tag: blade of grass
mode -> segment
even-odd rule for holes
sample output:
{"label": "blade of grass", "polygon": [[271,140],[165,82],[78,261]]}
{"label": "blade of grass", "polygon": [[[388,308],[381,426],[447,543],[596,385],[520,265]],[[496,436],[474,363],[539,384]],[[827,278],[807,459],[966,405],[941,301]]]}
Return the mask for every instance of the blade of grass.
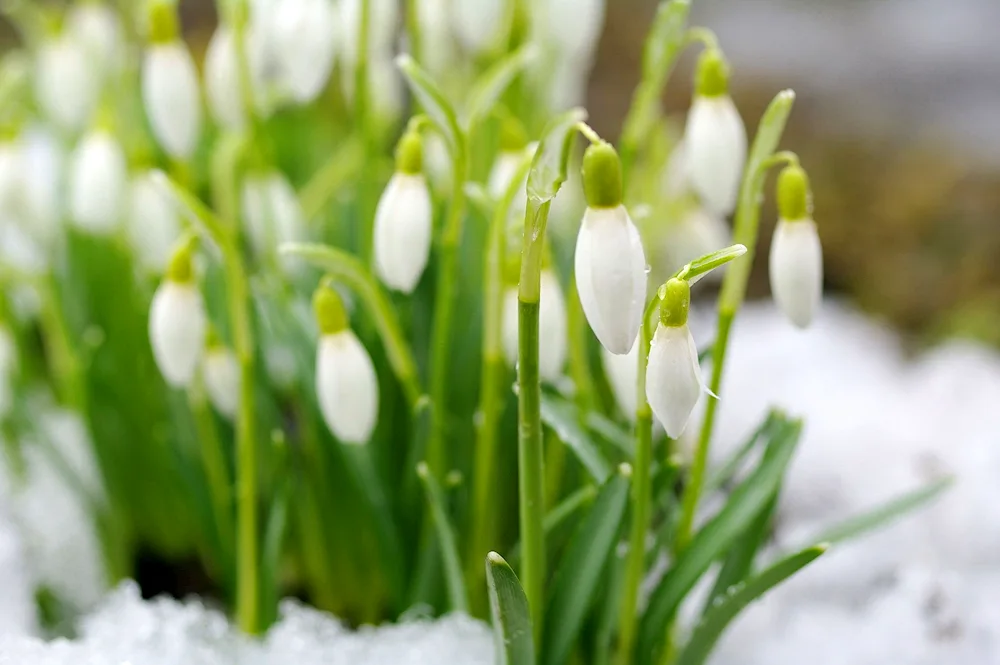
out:
{"label": "blade of grass", "polygon": [[499,554],[492,552],[486,556],[486,571],[494,636],[497,652],[496,665],[535,665],[535,649],[532,634],[532,626],[527,599],[518,579],[510,567]]}
{"label": "blade of grass", "polygon": [[561,441],[570,448],[591,476],[599,483],[604,483],[611,474],[611,465],[604,457],[600,450],[580,424],[575,406],[571,403],[558,397],[543,393],[541,400],[541,417],[543,422],[554,431]]}
{"label": "blade of grass", "polygon": [[[548,512],[543,521],[543,527],[547,540],[551,533],[570,520],[581,510],[587,506],[596,498],[598,491],[594,485],[586,485],[570,495]],[[511,549],[507,559],[511,565],[519,564],[521,553],[521,545],[519,540]]]}
{"label": "blade of grass", "polygon": [[432,514],[438,537],[450,605],[453,610],[468,612],[467,594],[458,551],[455,533],[444,506],[444,497],[440,487],[426,463],[422,462],[417,465],[417,473],[424,487],[427,500]]}

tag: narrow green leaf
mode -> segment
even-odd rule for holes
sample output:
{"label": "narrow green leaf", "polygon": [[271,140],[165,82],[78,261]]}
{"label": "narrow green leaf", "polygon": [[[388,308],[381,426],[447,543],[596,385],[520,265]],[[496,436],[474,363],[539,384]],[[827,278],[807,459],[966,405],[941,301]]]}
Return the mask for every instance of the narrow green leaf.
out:
{"label": "narrow green leaf", "polygon": [[756,556],[768,533],[777,504],[778,495],[774,495],[748,527],[745,532],[739,537],[726,557],[717,575],[712,589],[707,598],[702,613],[710,611],[717,599],[725,595],[728,589],[741,582],[751,573]]}
{"label": "narrow green leaf", "polygon": [[467,595],[457,545],[455,533],[444,507],[444,497],[441,489],[426,463],[422,462],[417,465],[417,474],[422,481],[437,533],[450,605],[453,610],[468,612]]}
{"label": "narrow green leaf", "polygon": [[555,196],[566,179],[571,146],[576,133],[577,124],[586,120],[587,114],[583,108],[574,108],[553,119],[545,128],[534,156],[528,178],[527,187],[528,196],[540,204],[550,200]]}
{"label": "narrow green leaf", "polygon": [[353,135],[336,149],[325,164],[314,173],[299,192],[299,202],[305,219],[312,221],[321,213],[341,188],[353,182],[364,161],[364,144]]}
{"label": "narrow green leaf", "polygon": [[289,509],[292,493],[292,486],[288,461],[287,446],[284,439],[273,441],[275,452],[274,460],[278,481],[272,501],[264,531],[260,570],[261,586],[261,614],[264,627],[268,626],[276,620],[279,588],[279,573],[287,530]]}
{"label": "narrow green leaf", "polygon": [[659,5],[649,34],[644,45],[642,63],[643,79],[655,81],[661,87],[685,43],[687,17],[690,10],[690,0],[662,0]]}
{"label": "narrow green leaf", "polygon": [[535,649],[533,641],[532,623],[526,596],[515,573],[499,554],[491,551],[486,558],[486,571],[494,636],[497,652],[497,665],[535,665]]}
{"label": "narrow green leaf", "polygon": [[465,195],[471,203],[473,208],[486,219],[492,219],[494,212],[495,203],[486,188],[482,183],[474,182],[467,182],[464,186]]}
{"label": "narrow green leaf", "polygon": [[[702,256],[689,263],[680,269],[675,276],[693,283],[711,271],[746,254],[747,248],[740,244],[735,244],[723,249]],[[660,293],[660,298],[663,300],[664,294]]]}
{"label": "narrow green leaf", "polygon": [[542,392],[540,409],[542,421],[555,432],[559,439],[570,448],[592,477],[600,483],[604,483],[611,473],[611,466],[580,424],[577,411],[574,405],[564,399]]}
{"label": "narrow green leaf", "polygon": [[708,567],[726,551],[746,529],[746,525],[761,511],[780,486],[786,468],[793,454],[801,432],[801,423],[796,421],[789,426],[784,436],[776,438],[773,454],[766,456],[754,472],[734,490],[722,510],[697,533],[653,592],[641,621],[636,652],[640,662],[655,662],[655,655],[680,603]]}
{"label": "narrow green leaf", "polygon": [[466,127],[470,130],[491,113],[497,102],[521,71],[538,56],[538,48],[532,44],[526,44],[497,62],[479,77],[473,85],[469,98]]}
{"label": "narrow green leaf", "polygon": [[597,613],[592,645],[593,665],[610,665],[614,656],[613,641],[619,617],[619,612],[626,568],[626,553],[615,548],[605,568],[606,583],[600,609]]}
{"label": "narrow green leaf", "polygon": [[948,476],[891,500],[873,510],[852,517],[823,531],[815,540],[816,542],[833,543],[854,539],[880,527],[930,502],[952,486],[954,479]]}
{"label": "narrow green leaf", "polygon": [[[543,521],[543,527],[547,540],[549,535],[576,515],[579,511],[587,506],[594,500],[598,493],[595,485],[586,485],[564,499],[547,513]],[[512,565],[516,565],[519,561],[521,553],[521,546],[519,540],[511,549],[507,559]]]}
{"label": "narrow green leaf", "polygon": [[632,434],[604,415],[596,411],[588,411],[585,416],[585,423],[590,430],[614,446],[624,456],[627,461],[631,461],[634,457],[635,439]]}
{"label": "narrow green leaf", "polygon": [[432,120],[445,139],[453,156],[462,143],[463,137],[454,108],[448,101],[443,93],[425,70],[421,68],[409,54],[401,54],[396,59],[396,64],[404,76],[408,85],[422,108]]}
{"label": "narrow green leaf", "polygon": [[704,491],[706,495],[710,494],[730,482],[753,450],[763,441],[769,441],[777,424],[784,419],[779,411],[772,409],[758,428],[748,438],[742,445],[737,448],[714,470],[710,474],[706,482]]}
{"label": "narrow green leaf", "polygon": [[546,613],[542,663],[549,665],[562,665],[566,660],[578,636],[599,584],[605,565],[618,539],[627,503],[631,468],[623,464],[617,473],[606,482],[587,517],[576,530],[556,571]]}
{"label": "narrow green leaf", "polygon": [[707,612],[696,628],[677,661],[675,665],[702,665],[705,661],[725,629],[734,618],[751,603],[822,555],[827,550],[825,545],[808,548],[781,560],[750,579],[746,583],[730,588],[726,595]]}

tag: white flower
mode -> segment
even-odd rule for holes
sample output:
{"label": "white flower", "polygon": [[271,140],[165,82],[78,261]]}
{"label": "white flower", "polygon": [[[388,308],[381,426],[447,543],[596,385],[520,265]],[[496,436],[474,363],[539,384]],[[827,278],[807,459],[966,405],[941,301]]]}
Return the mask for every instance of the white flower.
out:
{"label": "white flower", "polygon": [[377,379],[372,362],[365,348],[350,329],[345,328],[338,332],[324,335],[320,339],[317,359],[316,380],[317,395],[321,412],[330,431],[343,443],[356,444],[367,443],[375,426],[378,408],[378,392]]}
{"label": "white flower", "polygon": [[148,172],[134,177],[130,185],[127,230],[129,240],[138,262],[145,271],[154,274],[162,274],[170,257],[173,244],[180,235],[181,225],[177,210],[153,175]]}
{"label": "white flower", "polygon": [[37,238],[29,234],[23,225],[16,223],[13,219],[0,219],[0,262],[26,275],[43,275],[49,268],[50,258],[44,247]]}
{"label": "white flower", "polygon": [[602,345],[614,354],[626,354],[632,347],[644,312],[646,291],[646,264],[640,236],[623,205],[612,208],[587,207],[578,236],[575,254],[575,275],[581,303],[588,322]]}
{"label": "white flower", "polygon": [[[340,7],[340,20],[341,28],[340,53],[346,72],[352,72],[357,62],[361,19],[361,2],[368,2],[370,6],[370,26],[368,44],[370,57],[381,54],[390,54],[393,48],[399,17],[399,12],[396,0],[342,0]],[[346,78],[354,78],[351,74]]]}
{"label": "white flower", "polygon": [[12,376],[17,368],[18,355],[14,337],[4,325],[0,324],[0,417],[5,416],[13,405]]}
{"label": "white flower", "polygon": [[215,31],[208,45],[204,62],[205,91],[210,110],[216,122],[227,129],[241,129],[245,122],[245,117],[239,79],[238,63],[233,34],[229,27],[222,23]]}
{"label": "white flower", "polygon": [[338,21],[335,10],[330,0],[285,0],[276,13],[273,34],[277,56],[280,60],[285,87],[294,99],[301,104],[311,102],[320,93],[330,75],[337,38]]}
{"label": "white flower", "polygon": [[[491,169],[487,183],[487,189],[495,201],[502,198],[525,159],[523,151],[501,151]],[[527,192],[522,192],[525,197]],[[514,204],[513,208],[518,207]]]}
{"label": "white flower", "polygon": [[69,173],[69,211],[71,219],[78,227],[91,233],[106,234],[114,231],[121,219],[127,183],[126,160],[120,145],[114,137],[104,131],[95,131],[84,137],[73,154]]}
{"label": "white flower", "polygon": [[35,236],[45,244],[49,244],[59,230],[62,213],[62,197],[66,156],[59,142],[50,129],[42,125],[35,125],[28,128],[20,138],[22,192],[21,197],[25,219]]}
{"label": "white flower", "polygon": [[210,401],[217,411],[228,419],[232,419],[236,412],[239,404],[240,372],[239,364],[234,352],[224,346],[215,346],[206,351],[203,361],[203,376],[206,388]]}
{"label": "white flower", "polygon": [[652,340],[648,359],[646,379],[646,395],[654,415],[663,425],[668,436],[675,439],[682,434],[693,410],[705,389],[698,361],[698,352],[687,325],[670,326],[659,323]]}
{"label": "white flower", "polygon": [[747,152],[747,139],[744,124],[731,98],[727,95],[708,96],[696,95],[688,115],[684,138],[685,156],[691,185],[709,211],[720,216],[726,216],[735,209],[742,172]]}
{"label": "white flower", "polygon": [[[676,224],[669,228],[665,236],[664,248],[669,259],[668,271],[672,273],[689,262],[704,255],[718,250],[731,244],[731,232],[726,223],[719,217],[708,212],[699,205],[685,211]],[[717,269],[708,273],[705,278],[711,281],[718,281],[725,274],[723,269]]]}
{"label": "white flower", "polygon": [[601,358],[604,371],[619,409],[628,420],[634,421],[637,408],[637,389],[639,341],[637,337],[628,353],[622,355],[614,354],[601,347]]}
{"label": "white flower", "polygon": [[179,282],[168,278],[163,281],[154,294],[150,308],[149,333],[154,357],[162,375],[169,385],[178,388],[187,387],[193,378],[203,351],[207,325],[207,320],[202,296],[196,285],[192,281]]}
{"label": "white flower", "polygon": [[144,57],[142,76],[142,94],[145,110],[154,134],[161,145],[168,154],[176,159],[186,160],[191,156],[196,146],[201,127],[201,111],[198,78],[194,62],[186,46],[180,40],[165,43],[155,43],[149,46]]}
{"label": "white flower", "polygon": [[35,95],[44,115],[66,132],[79,132],[88,121],[98,97],[99,81],[94,67],[89,64],[86,47],[66,33],[57,38],[44,41],[36,54]]}
{"label": "white flower", "polygon": [[377,205],[374,224],[374,254],[376,271],[383,283],[396,290],[409,294],[415,288],[426,267],[430,251],[432,212],[430,196],[425,178],[421,173],[412,174],[397,172],[391,177]]}
{"label": "white flower", "polygon": [[21,148],[19,143],[14,141],[0,143],[0,214],[16,214],[20,212],[21,194],[24,185],[23,180],[23,160],[21,156]]}
{"label": "white flower", "polygon": [[435,79],[439,79],[447,74],[448,67],[455,62],[456,56],[455,44],[450,29],[450,0],[421,0],[416,5],[421,41],[421,53],[414,55],[422,65]]}
{"label": "white flower", "polygon": [[452,3],[451,16],[453,29],[460,44],[470,53],[480,53],[495,47],[506,36],[510,17],[505,0],[464,0]]}
{"label": "white flower", "polygon": [[[273,256],[281,243],[303,241],[306,236],[306,221],[295,191],[285,176],[277,170],[271,170],[262,174],[249,175],[244,181],[241,198],[243,214],[247,234],[254,252],[259,256]],[[300,264],[290,257],[282,257],[282,266],[287,269]]]}
{"label": "white flower", "polygon": [[779,219],[771,244],[769,260],[769,272],[772,295],[782,311],[797,327],[804,328],[808,326],[818,309],[822,297],[823,263],[821,245],[815,222],[810,218],[792,220]]}
{"label": "white flower", "polygon": [[605,12],[605,0],[535,0],[531,3],[533,27],[537,39],[542,43],[552,43],[569,59],[589,60],[595,48],[603,27]]}
{"label": "white flower", "polygon": [[74,3],[67,15],[68,28],[72,34],[85,48],[91,61],[96,65],[98,78],[103,78],[120,67],[125,51],[122,29],[117,13],[107,5],[92,2]]}
{"label": "white flower", "polygon": [[[552,384],[562,377],[567,353],[567,328],[565,300],[557,277],[551,270],[543,270],[540,276],[539,327],[539,371],[542,378]],[[518,357],[518,296],[516,287],[512,287],[505,292],[502,322],[502,339],[504,355],[509,364],[514,365]]]}

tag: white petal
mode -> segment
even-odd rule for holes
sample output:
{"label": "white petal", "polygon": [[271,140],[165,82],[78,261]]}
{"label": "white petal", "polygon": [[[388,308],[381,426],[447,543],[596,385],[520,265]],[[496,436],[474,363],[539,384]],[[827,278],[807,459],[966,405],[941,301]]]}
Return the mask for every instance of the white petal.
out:
{"label": "white petal", "polygon": [[69,210],[72,221],[82,229],[93,233],[104,234],[114,231],[121,219],[126,191],[126,160],[120,145],[111,135],[103,132],[95,132],[86,136],[77,147],[72,158],[69,179]]}
{"label": "white petal", "polygon": [[605,10],[605,0],[536,0],[530,4],[534,12],[532,19],[538,23],[534,30],[542,41],[553,44],[569,58],[589,60],[603,29]]}
{"label": "white petal", "polygon": [[601,351],[602,365],[617,405],[622,414],[630,421],[634,421],[637,408],[637,390],[636,386],[638,373],[637,361],[639,350],[638,336],[627,354],[614,354],[602,347]]}
{"label": "white petal", "polygon": [[701,198],[703,203],[711,212],[723,216],[730,214],[735,207],[747,150],[747,139],[744,124],[730,97],[724,95],[716,97],[696,96],[689,111],[684,138],[688,172],[692,186]]}
{"label": "white petal", "polygon": [[49,254],[37,238],[29,234],[23,226],[10,219],[4,220],[0,218],[0,264],[4,264],[26,275],[42,275],[47,272],[50,262]]}
{"label": "white petal", "polygon": [[[301,241],[306,238],[306,222],[294,189],[286,177],[278,171],[271,171],[266,173],[248,176],[244,181],[242,193],[242,206],[246,231],[252,248],[260,256],[274,255],[281,243]],[[283,259],[282,264],[285,268],[302,264]]]}
{"label": "white petal", "polygon": [[216,123],[230,129],[238,129],[243,127],[245,119],[240,87],[237,55],[232,31],[226,25],[220,25],[212,36],[206,52],[204,64],[205,89],[209,106]]}
{"label": "white petal", "polygon": [[59,38],[43,43],[36,57],[35,90],[36,97],[45,115],[65,131],[78,132],[89,119],[97,100],[99,84],[96,70],[88,62],[86,49],[77,40],[65,35]]}
{"label": "white petal", "polygon": [[127,224],[128,237],[139,264],[143,269],[152,274],[162,274],[166,267],[175,243],[181,232],[181,225],[177,211],[151,173],[148,172],[134,177],[130,185]]}
{"label": "white petal", "polygon": [[430,196],[424,176],[395,173],[389,181],[377,205],[374,226],[375,267],[381,280],[393,289],[409,294],[415,288],[427,264],[431,241],[431,229],[432,213]]}
{"label": "white petal", "polygon": [[195,285],[178,283],[166,280],[158,288],[151,303],[149,324],[150,340],[155,360],[167,383],[174,387],[183,388],[189,384],[194,375],[203,351],[207,322],[202,295]]}
{"label": "white petal", "polygon": [[515,366],[518,356],[518,341],[519,337],[518,316],[518,290],[515,286],[505,289],[504,296],[502,318],[502,333],[501,340],[505,359],[510,366]]}
{"label": "white petal", "polygon": [[519,152],[504,151],[499,154],[493,165],[488,178],[487,189],[490,195],[496,200],[500,199],[505,193],[525,157]]}
{"label": "white petal", "polygon": [[358,444],[367,443],[375,426],[378,408],[378,392],[377,379],[372,362],[366,350],[351,330],[345,330],[336,334],[323,336],[320,341],[317,360],[316,381],[317,396],[323,417],[331,432],[343,443]]}
{"label": "white petal", "polygon": [[389,53],[393,47],[399,20],[399,11],[395,0],[342,0],[340,8],[341,39],[340,49],[342,58],[348,71],[352,71],[357,61],[358,39],[360,32],[361,2],[366,1],[371,4],[370,14],[369,55]]}
{"label": "white petal", "polygon": [[697,361],[697,349],[687,326],[671,327],[659,324],[653,338],[647,366],[646,387],[647,398],[655,416],[664,426],[669,437],[677,439],[683,432],[692,412],[704,390],[700,367]]}
{"label": "white petal", "polygon": [[[704,255],[721,249],[731,244],[731,232],[726,222],[718,216],[710,213],[700,207],[694,207],[685,212],[676,225],[670,228],[665,235],[665,249],[670,261],[668,271],[672,273],[686,264]],[[713,270],[705,277],[711,281],[720,280],[725,273],[725,268]]]}
{"label": "white petal", "polygon": [[[544,270],[540,276],[539,349],[539,371],[542,379],[552,384],[562,377],[567,354],[567,329],[565,300],[557,277],[551,270]],[[510,365],[514,365],[518,357],[518,299],[516,286],[505,291],[502,324],[502,340],[505,359]]]}
{"label": "white petal", "polygon": [[203,362],[203,375],[207,392],[211,402],[218,412],[230,419],[234,416],[239,405],[240,387],[240,368],[236,356],[229,348],[217,347],[209,350],[205,355]]}
{"label": "white petal", "polygon": [[507,33],[508,14],[505,0],[464,0],[452,3],[452,25],[459,43],[467,50],[473,53],[480,53],[496,45]]}
{"label": "white petal", "polygon": [[779,220],[771,244],[769,262],[769,272],[772,295],[782,311],[796,326],[803,328],[809,325],[819,307],[822,296],[823,266],[821,245],[815,223],[811,220]]}
{"label": "white petal", "polygon": [[284,75],[286,85],[294,99],[300,103],[307,103],[317,96],[325,84],[332,68],[336,42],[337,18],[331,0],[286,0],[277,13],[273,33]]}
{"label": "white petal", "polygon": [[422,51],[419,55],[422,66],[437,79],[445,75],[449,66],[456,61],[456,46],[450,30],[450,0],[421,0],[416,5],[422,41],[421,46]]}
{"label": "white petal", "polygon": [[575,272],[578,290],[585,315],[596,336],[604,347],[614,354],[625,354],[632,348],[645,309],[646,283],[646,263],[639,234],[623,205],[616,208],[600,209],[588,208],[585,213],[577,241],[575,256]]}
{"label": "white petal", "polygon": [[98,69],[98,76],[103,77],[120,67],[125,49],[121,24],[115,11],[105,5],[94,3],[76,3],[70,9],[67,16],[68,28],[72,34],[83,46]]}
{"label": "white petal", "polygon": [[189,51],[181,41],[167,44],[152,45],[147,50],[143,61],[142,92],[145,109],[153,131],[165,151],[173,157],[179,159],[188,159],[193,152],[200,134],[201,114],[197,72]]}
{"label": "white petal", "polygon": [[21,148],[19,143],[12,141],[0,143],[0,215],[12,215],[18,213],[21,202],[21,193],[23,186],[23,160],[21,154]]}
{"label": "white petal", "polygon": [[66,156],[59,141],[50,130],[40,124],[27,128],[21,137],[21,160],[23,189],[21,199],[26,220],[35,236],[46,245],[50,244],[59,229],[61,218],[61,204],[65,175],[64,171]]}

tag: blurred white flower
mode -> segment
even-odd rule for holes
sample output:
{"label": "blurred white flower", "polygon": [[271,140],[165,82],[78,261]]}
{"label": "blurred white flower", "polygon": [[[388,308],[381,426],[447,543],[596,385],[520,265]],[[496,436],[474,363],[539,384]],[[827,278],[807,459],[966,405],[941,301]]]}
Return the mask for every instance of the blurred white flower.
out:
{"label": "blurred white flower", "polygon": [[4,219],[0,218],[0,262],[22,274],[36,276],[45,274],[49,268],[50,258],[46,249],[37,238],[29,234],[23,225],[10,218]]}
{"label": "blurred white flower", "polygon": [[72,5],[67,14],[67,23],[70,33],[84,46],[91,62],[96,66],[98,79],[102,80],[120,68],[126,52],[121,23],[117,14],[110,6],[95,2],[79,2]]}
{"label": "blurred white flower", "polygon": [[336,11],[330,0],[285,0],[276,14],[273,29],[273,36],[277,55],[280,60],[285,86],[295,101],[302,104],[312,101],[321,91],[329,78],[336,48],[338,23]]}
{"label": "blurred white flower", "polygon": [[340,7],[340,55],[345,68],[345,78],[352,78],[358,55],[361,20],[361,2],[369,2],[370,21],[368,40],[369,57],[378,56],[391,59],[399,20],[399,11],[396,0],[341,0]]}
{"label": "blurred white flower", "polygon": [[[567,354],[567,328],[565,299],[557,277],[550,269],[544,269],[540,276],[539,323],[539,372],[543,380],[554,383],[562,377]],[[518,302],[517,287],[512,287],[505,292],[502,325],[502,339],[505,358],[510,365],[515,365],[518,357]]]}
{"label": "blurred white flower", "polygon": [[18,352],[14,337],[6,326],[0,323],[0,418],[8,414],[13,405],[13,375],[16,371],[18,363]]}
{"label": "blurred white flower", "polygon": [[[306,221],[296,193],[288,179],[278,170],[272,169],[262,173],[250,174],[244,179],[241,200],[246,233],[254,252],[260,257],[275,256],[281,243],[303,241],[307,235]],[[281,256],[280,263],[287,271],[303,264],[291,257]]]}
{"label": "blurred white flower", "polygon": [[[680,217],[677,222],[668,229],[664,235],[664,248],[669,264],[666,271],[672,273],[691,261],[704,255],[731,245],[731,232],[727,224],[719,217],[708,212],[700,206],[694,206],[687,209]],[[710,281],[719,281],[725,273],[725,268],[711,271],[704,278]]]}
{"label": "blurred white flower", "polygon": [[225,128],[233,130],[242,128],[246,120],[240,86],[237,56],[232,29],[220,23],[209,42],[205,56],[204,65],[205,90],[209,108],[216,123]]}
{"label": "blurred white flower", "polygon": [[206,389],[210,400],[215,409],[222,415],[231,420],[235,414],[239,405],[240,387],[240,369],[238,361],[234,352],[225,346],[212,346],[205,352],[202,370]]}
{"label": "blurred white flower", "polygon": [[450,0],[422,0],[416,4],[421,40],[421,53],[414,55],[425,69],[436,79],[444,77],[457,58],[455,42],[450,29]]}
{"label": "blurred white flower", "polygon": [[69,212],[71,220],[80,228],[92,233],[105,234],[113,232],[121,221],[126,190],[127,169],[125,156],[118,141],[108,132],[98,130],[90,133],[82,139],[72,156],[69,177]]}
{"label": "blurred white flower", "polygon": [[129,191],[129,204],[126,228],[131,247],[141,268],[151,274],[162,274],[166,267],[171,254],[173,244],[179,238],[181,231],[181,223],[177,210],[151,172],[146,172],[133,177]]}
{"label": "blurred white flower", "polygon": [[24,162],[21,152],[21,145],[17,140],[0,142],[0,215],[15,215],[20,212],[22,193],[24,182],[23,176]]}
{"label": "blurred white flower", "polygon": [[769,260],[769,273],[772,295],[783,313],[798,327],[806,328],[812,320],[819,307],[822,297],[823,266],[821,245],[815,222],[811,219],[786,220],[781,218],[778,223],[772,239]]}
{"label": "blurred white flower", "polygon": [[185,44],[178,39],[167,43],[153,43],[147,49],[143,60],[142,83],[142,93],[144,105],[152,130],[160,144],[171,157],[181,160],[188,160],[194,151],[201,131],[201,106],[197,71],[193,60]]}
{"label": "blurred white flower", "polygon": [[320,339],[317,359],[316,380],[317,397],[324,420],[332,433],[343,443],[356,444],[367,444],[375,425],[378,408],[378,392],[377,379],[372,362],[365,348],[350,329],[345,328],[337,332],[323,335]]}
{"label": "blurred white flower", "polygon": [[162,375],[168,384],[176,388],[185,388],[190,384],[202,355],[207,327],[207,318],[202,296],[197,286],[192,280],[176,281],[168,275],[156,290],[150,307],[149,334],[154,357]]}
{"label": "blurred white flower", "polygon": [[459,43],[468,51],[474,54],[486,52],[497,46],[506,37],[509,30],[510,14],[506,0],[465,0],[452,3],[451,14],[452,26]]}
{"label": "blurred white flower", "polygon": [[59,229],[63,208],[62,193],[64,189],[66,156],[57,138],[47,126],[36,124],[28,127],[20,136],[21,168],[20,178],[23,184],[21,199],[26,223],[43,244],[50,245]]}
{"label": "blurred white flower", "polygon": [[560,51],[566,59],[589,61],[595,49],[603,27],[605,14],[605,0],[536,0],[529,5],[532,11],[533,33],[542,44],[550,44]]}
{"label": "blurred white flower", "polygon": [[637,408],[637,389],[638,367],[639,341],[637,336],[630,350],[625,354],[614,354],[602,347],[601,352],[602,365],[617,405],[622,414],[630,421],[634,421]]}
{"label": "blurred white flower", "polygon": [[669,437],[676,439],[683,433],[692,412],[705,389],[698,360],[698,352],[687,324],[672,326],[659,323],[652,340],[648,359],[646,379],[646,395],[655,416],[663,425]]}
{"label": "blurred white flower", "polygon": [[67,32],[57,37],[47,39],[41,43],[36,54],[35,73],[34,81],[36,98],[45,116],[66,132],[78,133],[89,120],[98,98],[99,82],[96,69],[90,64],[86,47]]}
{"label": "blurred white flower", "polygon": [[432,225],[432,212],[430,195],[426,181],[422,173],[406,173],[397,171],[390,179],[377,205],[374,224],[374,249],[375,267],[381,281],[391,288],[406,293],[411,293],[419,281],[427,265],[431,245]]}

